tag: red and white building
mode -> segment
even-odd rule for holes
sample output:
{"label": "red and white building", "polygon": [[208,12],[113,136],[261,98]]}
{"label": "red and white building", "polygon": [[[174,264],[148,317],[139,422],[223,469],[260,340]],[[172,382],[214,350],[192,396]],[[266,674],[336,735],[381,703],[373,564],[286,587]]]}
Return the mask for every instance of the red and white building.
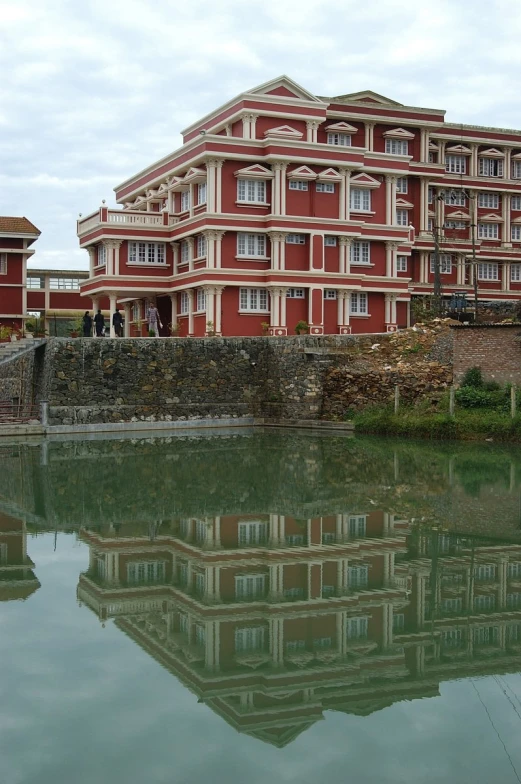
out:
{"label": "red and white building", "polygon": [[[393,331],[410,323],[410,297],[432,293],[434,278],[434,233],[439,235],[443,294],[461,293],[472,301],[476,274],[480,300],[518,300],[521,294],[521,132],[444,122],[444,111],[406,106],[370,91],[329,98],[317,97],[284,76],[237,96],[183,131],[183,147],[126,180],[114,190],[121,209],[102,208],[78,221],[79,244],[90,253],[90,275],[80,291],[94,300],[108,296],[112,307],[125,308],[127,335],[143,334],[147,300],[157,302],[164,326],[178,323],[181,335],[251,335],[292,333],[298,321],[308,322],[311,334]],[[471,264],[473,234],[475,238],[476,264]]]}
{"label": "red and white building", "polygon": [[34,249],[30,247],[39,238],[40,232],[26,217],[8,217],[0,216],[0,325],[18,330],[22,328],[27,311],[27,261],[34,253]]}

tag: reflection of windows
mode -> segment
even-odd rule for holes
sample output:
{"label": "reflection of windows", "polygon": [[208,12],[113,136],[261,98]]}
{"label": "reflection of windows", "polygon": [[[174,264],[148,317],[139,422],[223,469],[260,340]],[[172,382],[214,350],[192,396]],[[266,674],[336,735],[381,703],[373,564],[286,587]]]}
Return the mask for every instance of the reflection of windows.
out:
{"label": "reflection of windows", "polygon": [[330,649],[332,646],[332,637],[320,637],[313,639],[313,649]]}
{"label": "reflection of windows", "polygon": [[202,572],[196,572],[195,577],[195,588],[196,594],[200,596],[205,593],[205,583],[206,585],[205,574]]}
{"label": "reflection of windows", "polygon": [[400,632],[404,630],[405,624],[405,617],[404,613],[393,613],[393,632]]}
{"label": "reflection of windows", "polygon": [[349,536],[352,538],[365,537],[366,533],[366,515],[349,515]]}
{"label": "reflection of windows", "polygon": [[287,535],[285,538],[286,543],[290,546],[297,546],[305,544],[305,535],[300,535],[294,534],[292,535]]}
{"label": "reflection of windows", "polygon": [[264,596],[265,592],[266,575],[262,574],[263,575],[243,575],[235,577],[235,595],[237,600],[252,599]]}
{"label": "reflection of windows", "polygon": [[347,618],[346,631],[347,639],[351,640],[356,639],[366,639],[368,635],[368,617],[357,617],[355,618]]}
{"label": "reflection of windows", "polygon": [[508,577],[513,578],[521,578],[521,562],[510,562],[508,565]]}
{"label": "reflection of windows", "polygon": [[195,641],[196,645],[203,646],[205,645],[205,627],[200,624],[195,624]]}
{"label": "reflection of windows", "polygon": [[443,612],[447,614],[451,614],[459,612],[462,610],[462,597],[452,598],[443,599],[441,603],[441,607]]}
{"label": "reflection of windows", "polygon": [[287,652],[293,652],[305,650],[306,646],[306,642],[303,638],[299,640],[294,640],[286,641],[285,648]]}
{"label": "reflection of windows", "polygon": [[506,627],[506,638],[507,642],[521,641],[521,624],[516,623],[514,624],[508,624]]}
{"label": "reflection of windows", "polygon": [[179,626],[180,632],[184,633],[188,633],[188,627],[189,627],[187,614],[183,613],[179,613]]}
{"label": "reflection of windows", "polygon": [[507,607],[512,608],[517,608],[521,607],[521,593],[515,592],[517,593],[509,593],[506,597],[506,601]]}
{"label": "reflection of windows", "polygon": [[160,582],[164,581],[165,575],[165,563],[161,561],[149,561],[145,562],[132,562],[127,565],[127,579],[129,583],[139,583]]}
{"label": "reflection of windows", "polygon": [[254,544],[264,544],[267,540],[267,534],[268,526],[266,522],[251,521],[239,523],[238,530],[238,542],[239,546]]}
{"label": "reflection of windows", "polygon": [[288,588],[284,590],[284,597],[291,600],[295,600],[300,599],[304,597],[304,589],[300,587],[291,587],[293,588]]}
{"label": "reflection of windows", "polygon": [[323,585],[322,590],[322,596],[323,598],[327,598],[331,597],[335,595],[335,586],[333,585]]}
{"label": "reflection of windows", "polygon": [[179,582],[181,586],[187,586],[188,582],[188,568],[187,563],[179,563],[178,568]]}
{"label": "reflection of windows", "polygon": [[351,588],[360,587],[366,587],[368,583],[368,566],[352,566],[348,567],[349,581],[349,585]]}
{"label": "reflection of windows", "polygon": [[264,649],[265,631],[264,627],[252,627],[250,628],[241,628],[235,630],[235,652],[260,650]]}
{"label": "reflection of windows", "polygon": [[322,543],[325,544],[331,544],[335,543],[336,539],[336,534],[331,532],[327,532],[322,534]]}
{"label": "reflection of windows", "polygon": [[[106,568],[106,561],[105,556],[101,556],[96,558],[96,568],[97,574],[101,579],[105,579],[107,571]],[[2,547],[6,547],[4,544]]]}
{"label": "reflection of windows", "polygon": [[196,540],[200,543],[205,542],[206,538],[207,527],[205,522],[201,520],[196,520],[195,528],[195,532]]}
{"label": "reflection of windows", "polygon": [[450,629],[452,630],[442,631],[442,644],[444,648],[457,648],[461,645],[463,637],[462,630],[458,629]]}
{"label": "reflection of windows", "polygon": [[492,564],[486,564],[476,567],[474,570],[474,576],[476,581],[490,581],[495,579],[496,575],[496,566]]}
{"label": "reflection of windows", "polygon": [[484,645],[497,643],[499,638],[499,627],[495,626],[490,626],[486,627],[478,627],[473,630],[473,641],[475,645]]}
{"label": "reflection of windows", "polygon": [[[474,608],[477,610],[491,610],[495,608],[496,600],[495,595],[479,595],[475,596],[474,601]],[[507,601],[508,603],[508,596]]]}

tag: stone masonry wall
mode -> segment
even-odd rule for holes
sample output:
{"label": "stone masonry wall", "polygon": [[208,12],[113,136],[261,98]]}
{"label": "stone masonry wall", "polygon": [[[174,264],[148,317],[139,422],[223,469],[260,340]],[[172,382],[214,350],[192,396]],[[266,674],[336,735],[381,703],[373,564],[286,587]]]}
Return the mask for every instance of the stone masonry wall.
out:
{"label": "stone masonry wall", "polygon": [[42,346],[35,350],[26,353],[18,358],[14,358],[0,365],[0,401],[10,403],[16,401],[29,405],[38,403],[41,395],[41,381],[43,377],[44,355],[44,347]]}
{"label": "stone masonry wall", "polygon": [[514,325],[485,325],[453,327],[453,366],[454,380],[456,384],[461,382],[466,371],[470,368],[476,366],[480,367],[486,380],[492,380],[502,383],[511,382],[521,386],[521,324]]}

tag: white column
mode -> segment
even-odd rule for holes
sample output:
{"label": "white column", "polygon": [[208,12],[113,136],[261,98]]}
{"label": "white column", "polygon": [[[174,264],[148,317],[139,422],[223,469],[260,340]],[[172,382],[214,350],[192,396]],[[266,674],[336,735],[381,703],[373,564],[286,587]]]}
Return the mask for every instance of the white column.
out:
{"label": "white column", "polygon": [[386,225],[396,225],[396,189],[397,177],[393,175],[385,177],[386,187]]}
{"label": "white column", "polygon": [[464,257],[458,254],[457,259],[457,285],[464,285],[465,281],[465,270]]}
{"label": "white column", "polygon": [[193,217],[194,213],[194,209],[195,205],[194,200],[195,193],[194,184],[192,181],[189,185],[189,213],[190,217]]}
{"label": "white column", "polygon": [[211,286],[206,286],[202,288],[205,290],[206,310],[206,314],[205,318],[206,322],[206,329],[205,333],[208,333],[210,331],[215,332],[215,288]]}
{"label": "white column", "polygon": [[[215,286],[215,316],[214,320],[215,324],[215,335],[222,335],[222,291],[224,290],[224,286]],[[219,519],[219,525],[220,523],[220,517]],[[220,545],[220,539],[219,542]]]}
{"label": "white column", "polygon": [[272,666],[277,667],[283,666],[284,658],[284,618],[273,618],[269,620],[270,650],[272,657]]}
{"label": "white column", "polygon": [[398,247],[398,243],[387,241],[385,242],[386,252],[386,277],[397,277],[396,264],[396,252]]}
{"label": "white column", "polygon": [[422,128],[421,131],[421,143],[420,158],[421,162],[428,162],[429,158],[429,133],[428,129]]}
{"label": "white column", "polygon": [[365,122],[365,148],[369,151],[374,151],[374,130],[375,122]]}
{"label": "white column", "polygon": [[396,325],[396,304],[397,294],[385,294],[385,321],[386,325]]}
{"label": "white column", "polygon": [[192,272],[194,268],[194,237],[189,237],[185,240],[188,246],[189,264],[189,271]]}
{"label": "white column", "polygon": [[427,179],[421,178],[420,181],[420,232],[424,232],[428,231],[428,200],[429,182]]}
{"label": "white column", "polygon": [[106,259],[105,274],[108,276],[113,276],[114,272],[113,261],[113,245],[112,241],[108,240],[104,240],[101,244],[105,246]]}
{"label": "white column", "polygon": [[208,269],[214,269],[216,265],[215,264],[215,238],[216,240],[215,232],[211,230],[207,230],[202,232],[206,239],[206,265]]}
{"label": "white column", "polygon": [[306,124],[307,133],[306,136],[306,141],[309,143],[317,143],[318,133],[318,128],[321,122],[313,120],[314,121],[307,121]]}
{"label": "white column", "polygon": [[286,207],[286,171],[288,164],[284,162],[275,161],[272,166],[275,176],[272,182],[272,189],[271,212],[275,215],[285,215]]}
{"label": "white column", "polygon": [[510,263],[506,262],[503,262],[501,272],[501,290],[505,292],[510,291]]}
{"label": "white column", "polygon": [[117,297],[115,293],[111,292],[109,294],[110,324],[110,337],[115,339],[116,335],[115,330],[112,321],[112,316],[116,309],[117,303]]}
{"label": "white column", "polygon": [[504,171],[503,175],[505,179],[510,180],[511,178],[511,164],[512,148],[506,146],[503,150],[505,154],[504,167]]}
{"label": "white column", "polygon": [[256,139],[256,120],[258,115],[250,113],[247,114],[243,115],[242,119],[243,123],[243,138],[248,139]]}
{"label": "white column", "polygon": [[194,289],[187,289],[188,301],[188,334],[193,336],[194,330],[194,302],[193,304],[194,296]]}
{"label": "white column", "polygon": [[444,141],[439,140],[438,143],[438,163],[444,165],[445,163],[445,154],[446,142]]}
{"label": "white column", "polygon": [[215,160],[216,175],[216,185],[215,208],[215,213],[220,214],[222,213],[222,169],[224,161],[220,159]]}
{"label": "white column", "polygon": [[286,234],[282,232],[268,232],[271,245],[271,269],[275,271],[283,271],[285,267],[285,242]]}
{"label": "white column", "polygon": [[130,303],[124,303],[124,337],[126,338],[130,337],[130,327],[131,311],[131,307]]}
{"label": "white column", "polygon": [[96,260],[97,250],[96,246],[88,246],[86,249],[88,253],[89,257],[89,276],[92,277],[94,276],[94,268],[96,265]]}
{"label": "white column", "polygon": [[469,175],[472,177],[478,177],[478,145],[473,143],[469,145],[471,150],[471,153],[469,161]]}
{"label": "white column", "polygon": [[279,600],[283,595],[283,570],[284,568],[283,564],[269,564],[269,595],[271,600]]}
{"label": "white column", "polygon": [[216,206],[216,168],[218,161],[215,159],[209,159],[206,164],[207,174],[207,211],[214,214]]}
{"label": "white column", "polygon": [[505,247],[511,247],[511,195],[507,193],[502,193],[502,214],[503,218],[502,237],[502,245]]}
{"label": "white column", "polygon": [[351,293],[349,290],[341,289],[337,291],[337,325],[339,334],[351,334],[350,317],[350,305]]}
{"label": "white column", "polygon": [[171,324],[174,329],[177,324],[177,293],[170,294],[171,306]]}
{"label": "white column", "polygon": [[352,243],[352,238],[344,236],[340,236],[338,242],[339,240],[339,274],[350,274],[350,251]]}
{"label": "white column", "polygon": [[178,275],[179,255],[179,242],[171,242],[170,244],[172,248],[173,252],[173,275]]}
{"label": "white column", "polygon": [[114,275],[119,277],[120,273],[120,259],[119,261],[120,253],[120,248],[122,244],[122,241],[113,241],[114,255]]}
{"label": "white column", "polygon": [[339,220],[346,221],[350,220],[350,183],[351,169],[341,168],[340,167],[339,172],[342,177],[340,184],[340,186]]}

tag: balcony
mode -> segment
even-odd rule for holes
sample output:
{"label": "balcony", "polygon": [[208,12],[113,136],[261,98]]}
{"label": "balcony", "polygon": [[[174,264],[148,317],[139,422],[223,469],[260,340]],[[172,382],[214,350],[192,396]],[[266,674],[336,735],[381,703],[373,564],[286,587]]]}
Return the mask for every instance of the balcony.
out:
{"label": "balcony", "polygon": [[160,229],[178,222],[179,218],[165,212],[157,213],[138,211],[126,211],[101,207],[99,210],[77,221],[77,235],[81,237],[100,227],[124,227],[143,226]]}

